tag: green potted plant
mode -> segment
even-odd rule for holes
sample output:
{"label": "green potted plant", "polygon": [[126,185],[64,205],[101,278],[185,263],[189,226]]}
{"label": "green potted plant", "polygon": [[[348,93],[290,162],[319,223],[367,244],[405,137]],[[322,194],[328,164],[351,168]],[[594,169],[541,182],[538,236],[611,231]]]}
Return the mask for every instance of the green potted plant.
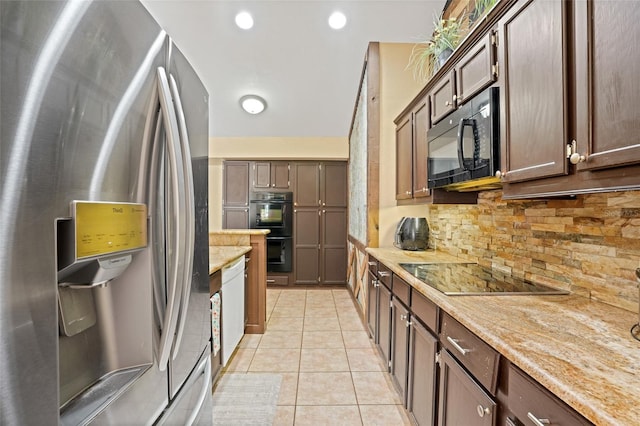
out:
{"label": "green potted plant", "polygon": [[457,46],[460,41],[460,21],[453,17],[444,20],[441,16],[434,15],[434,31],[431,38],[426,41],[418,43],[413,47],[408,66],[413,68],[414,78],[418,81],[423,82],[429,79],[443,64]]}
{"label": "green potted plant", "polygon": [[477,21],[495,5],[499,0],[475,0],[474,7],[470,15],[470,24],[473,25],[473,23]]}

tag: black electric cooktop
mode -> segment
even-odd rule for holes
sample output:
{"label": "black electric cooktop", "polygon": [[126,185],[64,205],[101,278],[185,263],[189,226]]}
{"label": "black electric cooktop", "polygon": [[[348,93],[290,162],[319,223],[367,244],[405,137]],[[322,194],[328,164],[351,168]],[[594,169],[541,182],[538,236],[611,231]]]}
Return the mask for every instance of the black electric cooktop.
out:
{"label": "black electric cooktop", "polygon": [[568,294],[568,292],[539,284],[535,284],[522,278],[516,277],[494,269],[484,267],[474,263],[400,263],[401,267],[423,282],[447,295],[495,295],[518,294],[525,295],[529,294],[544,295],[557,295]]}

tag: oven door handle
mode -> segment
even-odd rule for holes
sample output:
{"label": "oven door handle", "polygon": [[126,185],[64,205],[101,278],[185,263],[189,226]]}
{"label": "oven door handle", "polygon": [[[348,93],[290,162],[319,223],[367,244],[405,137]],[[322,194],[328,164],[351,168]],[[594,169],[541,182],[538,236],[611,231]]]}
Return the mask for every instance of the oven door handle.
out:
{"label": "oven door handle", "polygon": [[474,140],[474,153],[473,160],[474,168],[476,163],[479,156],[479,144],[477,128],[476,119],[461,119],[459,123],[457,135],[458,143],[458,158],[460,163],[461,169],[465,171],[469,170],[466,166],[464,161],[465,157],[464,152],[464,129],[468,126],[472,127],[473,134]]}

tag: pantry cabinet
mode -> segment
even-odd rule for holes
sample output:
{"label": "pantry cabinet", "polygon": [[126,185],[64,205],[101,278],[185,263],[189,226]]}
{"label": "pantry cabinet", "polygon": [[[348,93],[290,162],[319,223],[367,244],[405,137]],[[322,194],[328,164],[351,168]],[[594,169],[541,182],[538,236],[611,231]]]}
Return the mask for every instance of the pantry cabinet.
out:
{"label": "pantry cabinet", "polygon": [[222,202],[223,206],[222,217],[222,229],[247,229],[249,226],[249,186],[250,164],[248,161],[225,161],[223,164],[223,191]]}
{"label": "pantry cabinet", "polygon": [[323,284],[338,285],[346,283],[347,259],[347,167],[345,162],[302,162],[293,164],[294,176],[294,279],[296,284]]}

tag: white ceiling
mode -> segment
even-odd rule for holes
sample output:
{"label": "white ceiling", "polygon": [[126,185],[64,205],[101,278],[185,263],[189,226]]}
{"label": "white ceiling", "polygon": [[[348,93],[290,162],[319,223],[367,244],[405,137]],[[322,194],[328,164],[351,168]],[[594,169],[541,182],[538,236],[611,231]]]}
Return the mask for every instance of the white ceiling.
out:
{"label": "white ceiling", "polygon": [[[196,69],[210,93],[210,137],[348,137],[365,52],[369,41],[392,42],[416,42],[432,32],[432,17],[443,9],[444,0],[360,0],[338,1],[298,0],[279,1],[273,0],[250,1],[234,0],[142,0],[143,4],[166,30]],[[252,116],[240,109],[239,98],[248,93],[258,94],[266,99],[268,106],[264,113]],[[337,31],[330,29],[327,23],[328,16],[337,9],[347,16],[347,27]],[[255,24],[251,30],[241,30],[234,23],[235,14],[244,10],[252,13]],[[407,78],[411,78],[411,72],[407,70]]]}

